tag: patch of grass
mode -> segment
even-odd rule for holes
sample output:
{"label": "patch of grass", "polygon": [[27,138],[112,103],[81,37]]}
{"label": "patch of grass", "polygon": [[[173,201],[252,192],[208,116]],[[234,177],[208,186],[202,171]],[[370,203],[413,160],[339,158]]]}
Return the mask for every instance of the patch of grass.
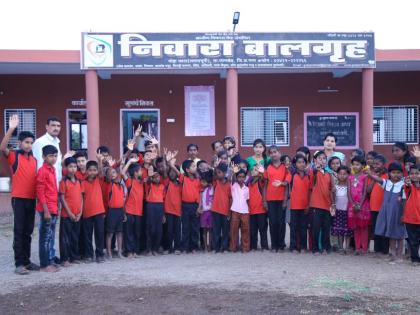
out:
{"label": "patch of grass", "polygon": [[311,285],[311,287],[318,287],[330,289],[343,291],[346,292],[351,292],[370,293],[370,288],[368,287],[362,286],[355,282],[350,281],[342,279],[338,279],[326,277],[322,277],[315,280]]}

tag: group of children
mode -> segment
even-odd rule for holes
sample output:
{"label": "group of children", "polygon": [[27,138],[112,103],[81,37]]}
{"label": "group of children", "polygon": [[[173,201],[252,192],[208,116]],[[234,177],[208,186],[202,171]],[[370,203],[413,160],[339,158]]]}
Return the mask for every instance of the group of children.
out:
{"label": "group of children", "polygon": [[[178,151],[160,150],[157,139],[147,136],[145,151],[140,153],[135,147],[136,139],[128,141],[126,153],[117,161],[112,158],[107,147],[98,147],[96,161],[88,160],[86,152],[70,152],[63,156],[63,178],[57,187],[54,165],[57,159],[57,148],[49,144],[42,148],[44,163],[37,173],[32,170],[31,146],[34,136],[22,131],[19,136],[20,151],[3,149],[12,134],[8,131],[1,147],[12,168],[13,202],[37,199],[36,208],[40,218],[39,252],[41,269],[53,272],[64,266],[82,262],[103,262],[114,257],[138,257],[142,254],[153,255],[164,253],[193,253],[199,250],[218,252],[246,252],[259,249],[278,252],[286,249],[286,223],[290,225],[290,251],[295,253],[310,251],[316,255],[337,250],[346,254],[351,246],[358,256],[368,252],[369,237],[374,235],[375,251],[390,255],[391,260],[401,260],[406,238],[413,263],[419,263],[420,221],[420,150],[414,146],[411,156],[406,143],[396,143],[393,148],[394,161],[387,163],[384,156],[373,151],[366,154],[361,150],[353,150],[349,165],[335,155],[327,156],[325,151],[316,151],[312,159],[308,148],[300,147],[293,158],[281,154],[280,149],[274,145],[267,148],[263,140],[254,140],[254,154],[245,160],[241,159],[234,138],[230,137],[212,143],[214,155],[210,163],[198,158],[198,145],[192,144],[187,147],[188,158],[177,166]],[[55,257],[54,248],[55,226],[60,216],[60,260]],[[26,252],[18,266],[23,274],[35,267]],[[25,181],[34,184],[37,190],[19,194],[17,185]],[[19,234],[16,221],[20,215],[15,210],[15,233]],[[269,248],[267,229],[269,230],[271,243]],[[140,136],[140,129],[134,134]]]}

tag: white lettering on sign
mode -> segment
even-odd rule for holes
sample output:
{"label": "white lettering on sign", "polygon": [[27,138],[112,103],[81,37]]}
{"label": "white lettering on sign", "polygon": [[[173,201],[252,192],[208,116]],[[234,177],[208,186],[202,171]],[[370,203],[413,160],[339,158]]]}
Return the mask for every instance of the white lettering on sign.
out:
{"label": "white lettering on sign", "polygon": [[212,40],[204,40],[196,41],[192,40],[188,41],[149,41],[145,36],[137,34],[122,34],[118,43],[121,47],[121,57],[126,57],[130,58],[133,54],[140,57],[152,56],[153,57],[171,56],[176,57],[196,57],[200,54],[204,56],[214,57],[221,56],[233,56],[233,40],[220,40],[216,41]]}
{"label": "white lettering on sign", "polygon": [[86,106],[87,102],[86,100],[82,99],[78,100],[72,100],[71,103],[72,106]]}
{"label": "white lettering on sign", "polygon": [[150,100],[136,99],[132,100],[125,100],[124,103],[125,106],[130,108],[133,107],[153,107],[154,105],[154,101]]}

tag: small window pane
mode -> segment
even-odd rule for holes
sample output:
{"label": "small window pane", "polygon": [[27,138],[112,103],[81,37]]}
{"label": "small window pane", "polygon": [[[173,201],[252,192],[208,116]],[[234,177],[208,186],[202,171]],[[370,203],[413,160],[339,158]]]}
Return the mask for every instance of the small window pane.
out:
{"label": "small window pane", "polygon": [[373,129],[373,142],[379,144],[391,144],[397,141],[405,142],[411,144],[418,144],[418,105],[401,106],[393,105],[391,106],[374,106]]}
{"label": "small window pane", "polygon": [[275,144],[281,146],[289,146],[289,109],[286,107],[243,107],[241,110],[241,146],[252,146],[254,140],[259,138],[264,140],[269,145]]}

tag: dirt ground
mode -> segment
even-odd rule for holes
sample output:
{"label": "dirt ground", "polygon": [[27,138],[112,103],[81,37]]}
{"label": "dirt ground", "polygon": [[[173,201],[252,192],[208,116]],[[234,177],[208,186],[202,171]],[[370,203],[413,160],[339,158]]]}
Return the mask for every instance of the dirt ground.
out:
{"label": "dirt ground", "polygon": [[[93,314],[121,314],[130,313],[153,314],[342,314],[420,314],[420,266],[412,266],[408,261],[400,264],[391,264],[373,254],[365,257],[335,255],[315,256],[308,254],[257,252],[246,254],[212,254],[202,253],[176,256],[170,255],[132,259],[117,259],[101,264],[83,264],[61,269],[57,274],[34,272],[26,276],[18,276],[13,273],[12,231],[11,216],[2,215],[0,219],[0,314]],[[38,262],[37,243],[38,237],[35,231],[32,253],[34,262]]]}

